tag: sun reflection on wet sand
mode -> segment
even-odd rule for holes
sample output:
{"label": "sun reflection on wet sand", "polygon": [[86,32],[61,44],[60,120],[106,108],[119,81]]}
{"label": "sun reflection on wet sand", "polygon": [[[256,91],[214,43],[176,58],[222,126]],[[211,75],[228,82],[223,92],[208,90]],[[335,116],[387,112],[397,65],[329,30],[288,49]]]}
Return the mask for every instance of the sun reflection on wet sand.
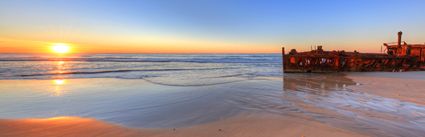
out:
{"label": "sun reflection on wet sand", "polygon": [[68,122],[75,121],[73,122],[80,121],[85,121],[92,120],[87,118],[85,119],[77,117],[65,116],[59,116],[57,117],[43,118],[39,118],[35,119],[37,118],[22,119],[22,121],[31,122],[49,122],[47,121],[54,122],[54,121],[59,122],[57,121],[66,122],[64,121]]}
{"label": "sun reflection on wet sand", "polygon": [[66,84],[66,80],[60,79],[55,79],[57,80],[53,80],[53,82],[54,84],[60,86],[58,85],[62,85]]}
{"label": "sun reflection on wet sand", "polygon": [[62,79],[54,79],[56,80],[52,80],[52,82],[54,85],[55,86],[53,92],[53,96],[61,96],[65,93],[65,89],[64,91],[63,87],[66,83],[66,80]]}
{"label": "sun reflection on wet sand", "polygon": [[60,116],[62,117],[57,117],[37,119],[32,119],[8,120],[4,120],[0,119],[0,136],[27,137],[65,136],[73,137],[76,136],[82,137],[101,136],[105,136],[109,137],[118,136],[128,137],[135,136],[140,136],[137,130],[123,128],[118,126],[93,119],[87,118],[74,117],[64,116]]}

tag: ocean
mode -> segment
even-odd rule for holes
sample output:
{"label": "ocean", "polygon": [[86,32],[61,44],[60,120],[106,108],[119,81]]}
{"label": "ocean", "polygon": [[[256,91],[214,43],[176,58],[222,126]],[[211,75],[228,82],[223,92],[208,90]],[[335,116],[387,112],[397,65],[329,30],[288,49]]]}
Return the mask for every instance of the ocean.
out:
{"label": "ocean", "polygon": [[109,78],[132,79],[145,79],[160,84],[186,86],[207,85],[223,83],[242,80],[262,76],[282,76],[281,62],[281,58],[280,54],[93,54],[67,57],[63,57],[40,55],[16,54],[0,54],[0,79],[58,79],[81,78]]}

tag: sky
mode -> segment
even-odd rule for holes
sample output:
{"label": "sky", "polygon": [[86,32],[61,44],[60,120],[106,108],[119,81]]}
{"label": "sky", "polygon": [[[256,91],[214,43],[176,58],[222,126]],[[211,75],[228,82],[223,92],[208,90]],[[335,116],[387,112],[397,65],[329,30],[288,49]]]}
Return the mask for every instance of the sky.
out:
{"label": "sky", "polygon": [[311,46],[322,44],[325,50],[339,50],[367,52],[379,52],[383,42],[396,42],[396,34],[399,30],[404,32],[403,39],[409,43],[425,43],[425,17],[424,13],[425,1],[420,0],[261,0],[0,0],[0,53],[49,53],[48,47],[55,43],[67,43],[71,45],[73,52],[78,53],[279,53],[282,46],[288,49],[295,48],[299,51],[310,50]]}

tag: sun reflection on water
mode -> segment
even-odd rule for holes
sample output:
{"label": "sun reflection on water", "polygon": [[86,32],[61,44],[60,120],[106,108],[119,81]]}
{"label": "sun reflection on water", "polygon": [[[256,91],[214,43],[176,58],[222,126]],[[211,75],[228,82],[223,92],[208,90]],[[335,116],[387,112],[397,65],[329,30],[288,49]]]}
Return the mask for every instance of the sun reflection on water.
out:
{"label": "sun reflection on water", "polygon": [[[55,65],[55,69],[51,71],[53,72],[51,73],[60,74],[66,73],[67,67],[66,62],[64,61],[56,61],[55,64],[52,65]],[[54,77],[57,78],[57,76]]]}
{"label": "sun reflection on water", "polygon": [[58,65],[62,65],[66,63],[63,61],[58,61],[57,63]]}

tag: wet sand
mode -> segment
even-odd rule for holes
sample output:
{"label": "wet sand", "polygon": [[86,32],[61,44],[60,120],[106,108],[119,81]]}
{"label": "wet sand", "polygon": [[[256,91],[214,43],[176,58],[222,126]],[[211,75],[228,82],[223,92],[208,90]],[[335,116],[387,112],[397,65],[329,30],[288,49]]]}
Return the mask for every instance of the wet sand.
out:
{"label": "wet sand", "polygon": [[317,122],[313,120],[307,120],[290,117],[271,115],[243,115],[216,122],[191,127],[167,129],[137,129],[125,128],[111,124],[91,119],[87,119],[71,117],[44,119],[3,120],[0,120],[0,136],[29,137],[37,137],[56,136],[71,137],[75,136],[86,137],[98,136],[103,137],[115,137],[120,136],[124,137],[139,136],[166,137],[202,137],[206,136],[217,137],[279,137],[283,136],[300,137],[318,136],[337,137],[359,137],[364,135],[341,129]]}
{"label": "wet sand", "polygon": [[360,84],[359,86],[353,86],[351,89],[381,96],[389,98],[397,99],[403,101],[415,103],[425,105],[425,72],[411,72],[391,73],[384,72],[380,73],[369,73],[365,74],[357,73],[348,73],[348,78],[352,79]]}
{"label": "wet sand", "polygon": [[135,130],[129,129],[99,121],[92,119],[73,117],[54,117],[56,118],[40,119],[32,119],[10,120],[0,120],[0,136],[5,137],[53,137],[66,136],[70,137],[81,136],[89,137],[98,136],[135,136],[140,135]]}
{"label": "wet sand", "polygon": [[170,86],[157,84],[142,80],[96,79],[71,79],[64,83],[59,81],[41,80],[13,80],[0,82],[0,105],[2,109],[0,113],[0,136],[32,136],[36,137],[53,136],[112,136],[197,137],[201,136],[234,137],[312,136],[402,136],[419,137],[425,134],[425,127],[421,126],[425,123],[425,107],[423,99],[424,80],[416,76],[425,74],[424,72],[415,72],[408,75],[399,75],[403,73],[357,73],[335,74],[292,74],[282,77],[259,77],[247,80],[223,84],[206,86]]}

